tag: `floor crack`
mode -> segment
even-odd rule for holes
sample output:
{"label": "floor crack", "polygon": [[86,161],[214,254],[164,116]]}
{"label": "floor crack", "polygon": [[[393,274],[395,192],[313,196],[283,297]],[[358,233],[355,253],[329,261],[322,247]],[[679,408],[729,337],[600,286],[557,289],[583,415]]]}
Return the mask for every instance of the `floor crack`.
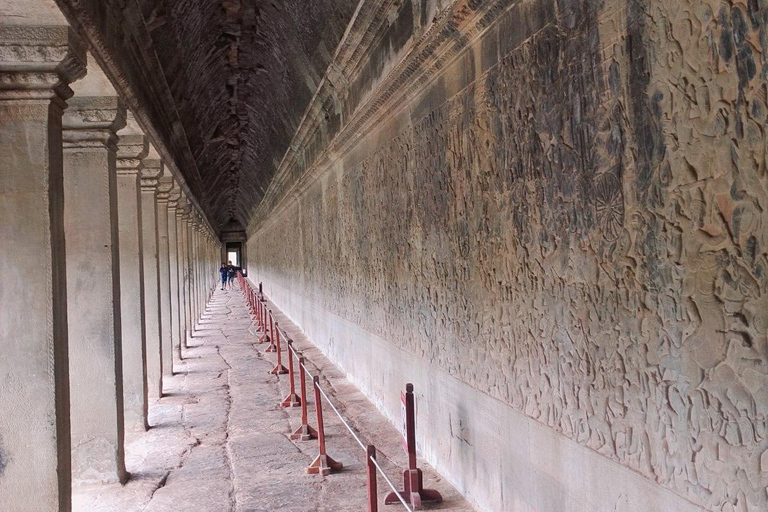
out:
{"label": "floor crack", "polygon": [[227,397],[226,398],[226,422],[224,444],[225,452],[230,474],[230,481],[231,485],[229,493],[230,506],[229,511],[234,512],[237,510],[237,498],[235,484],[235,471],[233,463],[233,458],[231,450],[230,436],[230,432],[232,405],[231,382],[230,383],[232,366],[221,352],[221,346],[216,346],[217,353],[223,362],[227,365],[226,376],[227,379],[226,384]]}

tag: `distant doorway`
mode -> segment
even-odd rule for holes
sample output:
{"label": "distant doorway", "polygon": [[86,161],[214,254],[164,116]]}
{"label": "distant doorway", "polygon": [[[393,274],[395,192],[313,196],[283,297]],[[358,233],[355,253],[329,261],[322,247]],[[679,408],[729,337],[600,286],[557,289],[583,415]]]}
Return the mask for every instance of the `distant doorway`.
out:
{"label": "distant doorway", "polygon": [[227,261],[233,263],[231,264],[237,267],[242,267],[242,243],[238,242],[227,242],[226,247]]}

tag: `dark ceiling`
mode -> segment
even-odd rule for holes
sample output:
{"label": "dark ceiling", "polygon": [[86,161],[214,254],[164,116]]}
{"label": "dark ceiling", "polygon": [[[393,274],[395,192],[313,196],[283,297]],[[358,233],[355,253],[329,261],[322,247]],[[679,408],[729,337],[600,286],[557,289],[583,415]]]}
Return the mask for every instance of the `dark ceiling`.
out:
{"label": "dark ceiling", "polygon": [[233,217],[245,225],[255,205],[261,200],[319,82],[322,78],[357,4],[357,0],[152,0],[153,6],[145,20],[179,114],[203,183],[203,190],[211,209],[211,216],[221,226]]}
{"label": "dark ceiling", "polygon": [[234,219],[244,225],[263,196],[343,35],[359,0],[78,0],[59,0],[95,31],[137,94],[138,99],[169,146],[188,184],[216,228],[221,228]]}

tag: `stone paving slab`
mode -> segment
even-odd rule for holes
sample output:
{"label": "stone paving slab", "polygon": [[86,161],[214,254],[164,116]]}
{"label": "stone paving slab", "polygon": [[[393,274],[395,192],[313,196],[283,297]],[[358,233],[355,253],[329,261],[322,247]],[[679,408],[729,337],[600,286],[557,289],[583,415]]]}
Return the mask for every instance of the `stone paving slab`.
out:
{"label": "stone paving slab", "polygon": [[[274,366],[275,354],[264,353],[266,346],[256,344],[255,328],[239,290],[216,291],[184,353],[184,359],[174,361],[175,375],[166,381],[165,396],[150,407],[150,431],[126,433],[127,466],[132,477],[126,485],[87,485],[74,488],[73,512],[275,512],[360,512],[366,509],[365,455],[328,406],[324,409],[329,454],[346,466],[342,472],[325,477],[306,474],[304,470],[317,453],[317,441],[293,442],[287,435],[300,425],[300,408],[286,409],[278,405],[289,389],[287,376],[276,377],[268,373]],[[399,433],[351,383],[284,317],[276,312],[280,322],[309,360],[311,369],[322,376],[321,383],[364,441],[376,443],[381,463],[395,481],[407,459],[402,451]],[[425,485],[441,490],[447,502],[430,509],[466,512],[473,510],[458,493],[425,464]],[[397,512],[402,506],[383,506],[386,483],[380,479],[381,509]],[[310,396],[310,424],[315,425],[313,401]]]}

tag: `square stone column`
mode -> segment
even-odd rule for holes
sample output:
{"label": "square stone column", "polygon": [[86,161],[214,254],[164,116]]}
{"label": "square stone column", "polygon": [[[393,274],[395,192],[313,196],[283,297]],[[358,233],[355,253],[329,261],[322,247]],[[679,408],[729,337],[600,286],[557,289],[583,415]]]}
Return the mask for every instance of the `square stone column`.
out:
{"label": "square stone column", "polygon": [[162,176],[159,180],[157,199],[158,231],[158,251],[161,319],[161,360],[163,376],[173,376],[173,353],[172,334],[173,326],[171,314],[171,296],[169,242],[169,228],[168,224],[169,214],[168,205],[171,191],[173,187],[173,179],[169,176]]}
{"label": "square stone column", "polygon": [[72,92],[67,85],[85,74],[85,48],[61,19],[56,26],[13,26],[17,20],[0,17],[0,204],[0,363],[0,509],[15,512],[41,512],[70,511],[71,505],[69,383],[66,262],[65,258],[62,135],[62,113]]}
{"label": "square stone column", "polygon": [[123,482],[127,479],[124,456],[123,382],[122,369],[120,289],[116,165],[116,132],[125,125],[126,109],[113,88],[93,59],[89,57],[88,76],[72,86],[76,96],[69,101],[63,120],[65,224],[68,285],[67,291],[69,347],[72,457],[73,481],[82,483]]}
{"label": "square stone column", "polygon": [[144,273],[144,295],[146,330],[147,366],[147,379],[150,398],[162,398],[162,316],[160,306],[159,248],[157,198],[159,179],[163,171],[162,161],[156,151],[150,146],[150,154],[144,159],[140,182],[141,188],[142,231]]}
{"label": "square stone column", "polygon": [[180,196],[180,192],[176,183],[169,194],[168,211],[168,233],[170,281],[171,317],[172,326],[171,333],[171,342],[174,350],[178,351],[179,358],[181,359],[182,355],[180,343],[182,330],[181,325],[181,308],[179,282],[179,261],[178,256],[179,252],[177,220],[178,207]]}
{"label": "square stone column", "polygon": [[144,159],[149,151],[148,140],[129,112],[126,127],[118,132],[117,174],[120,275],[123,375],[123,385],[125,428],[132,430],[145,430],[149,428],[148,417],[148,398],[144,298],[144,274],[141,202],[139,181]]}
{"label": "square stone column", "polygon": [[179,309],[180,321],[179,331],[181,344],[179,350],[183,347],[187,347],[188,325],[188,315],[186,281],[186,267],[187,263],[186,252],[185,217],[188,206],[186,197],[182,194],[179,200],[179,204],[176,214],[177,234],[178,256]]}
{"label": "square stone column", "polygon": [[197,330],[200,317],[200,302],[199,269],[199,217],[196,211],[193,216],[193,222],[191,226],[191,238],[192,242],[191,247],[191,284],[194,301],[193,302],[193,329]]}
{"label": "square stone column", "polygon": [[184,251],[183,258],[183,284],[185,299],[186,332],[185,343],[186,347],[188,343],[188,340],[192,338],[194,326],[194,319],[192,305],[194,299],[191,293],[191,249],[190,222],[192,206],[187,205],[187,209],[182,217],[182,227],[183,247]]}

